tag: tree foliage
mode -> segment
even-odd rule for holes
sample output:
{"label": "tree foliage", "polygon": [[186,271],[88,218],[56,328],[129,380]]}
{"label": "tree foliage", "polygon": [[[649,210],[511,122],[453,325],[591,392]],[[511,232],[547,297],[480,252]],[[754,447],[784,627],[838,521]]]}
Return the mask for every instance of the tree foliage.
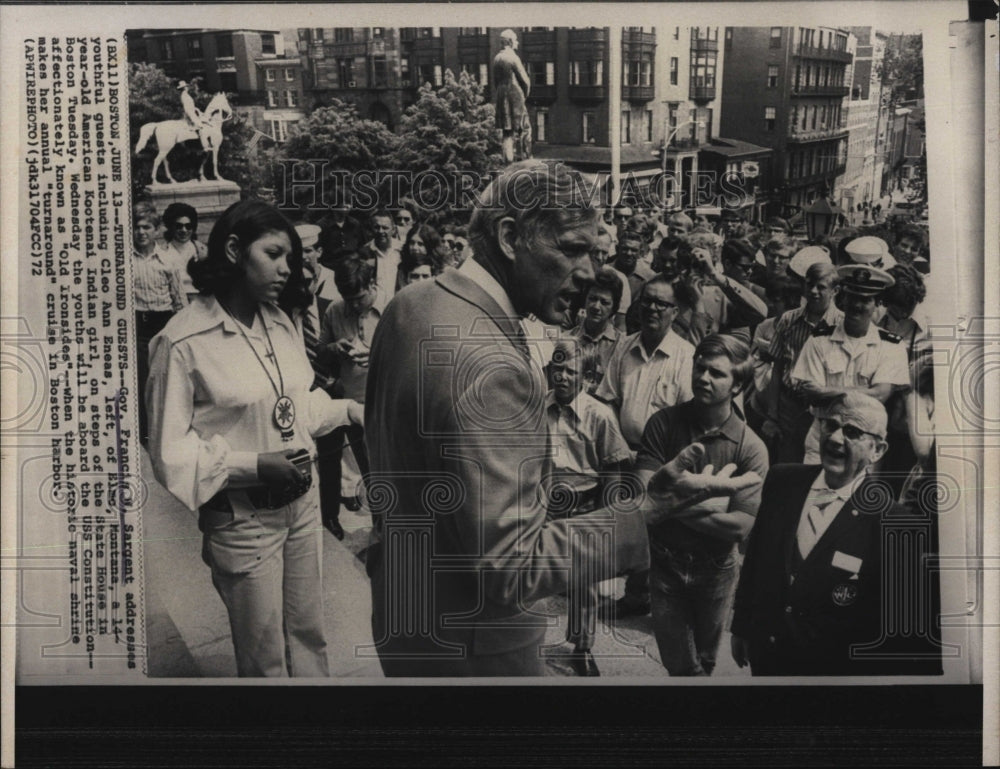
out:
{"label": "tree foliage", "polygon": [[500,138],[494,123],[494,106],[484,101],[483,88],[464,72],[456,79],[450,71],[445,71],[443,86],[435,90],[426,82],[420,90],[418,101],[406,111],[402,121],[398,146],[388,159],[388,165],[393,169],[411,172],[419,182],[416,188],[407,190],[430,222],[439,223],[449,220],[457,213],[456,209],[464,209],[461,187],[474,184],[474,190],[479,191],[490,177],[502,168]]}
{"label": "tree foliage", "polygon": [[910,97],[919,98],[923,96],[923,67],[922,34],[893,36],[886,47],[882,65],[882,83],[890,91],[892,102],[895,104]]}
{"label": "tree foliage", "polygon": [[[318,206],[330,205],[340,195],[339,190],[347,178],[367,171],[374,180],[378,171],[386,167],[386,159],[400,141],[383,123],[360,118],[355,107],[334,98],[330,105],[318,108],[291,129],[289,138],[273,152],[276,183],[276,197],[282,209],[288,212],[300,210],[314,203]],[[312,186],[294,183],[290,172],[294,166],[296,180],[312,179],[316,170],[320,169],[323,196]]]}
{"label": "tree foliage", "polygon": [[[130,63],[129,68],[129,119],[133,150],[143,124],[183,118],[184,114],[175,82],[162,70],[152,63]],[[240,114],[234,107],[234,117],[223,124],[223,140],[219,152],[219,173],[223,178],[237,183],[246,197],[256,195],[258,190],[270,185],[269,168],[261,164],[248,143],[255,132],[245,114]],[[198,141],[190,141],[178,145],[169,153],[168,160],[173,176],[179,182],[198,178],[198,169],[205,156]],[[152,180],[151,174],[153,161],[157,151],[155,139],[151,139],[146,148],[133,158],[132,167],[133,198],[141,197],[144,189]],[[214,94],[201,91],[197,79],[192,84],[192,95],[198,109],[204,109]],[[227,94],[227,98],[233,103],[233,94]]]}

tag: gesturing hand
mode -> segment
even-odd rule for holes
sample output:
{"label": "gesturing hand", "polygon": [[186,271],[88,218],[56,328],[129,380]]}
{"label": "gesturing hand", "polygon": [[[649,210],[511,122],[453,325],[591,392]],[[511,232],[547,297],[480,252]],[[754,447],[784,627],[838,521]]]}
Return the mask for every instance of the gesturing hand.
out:
{"label": "gesturing hand", "polygon": [[[701,471],[693,472],[705,456],[706,450],[703,444],[695,443],[686,447],[672,460],[661,467],[650,479],[647,489],[651,504],[647,508],[647,522],[651,523],[713,498],[724,498],[763,482],[755,471],[736,476],[737,465],[729,463],[716,473],[712,464],[708,464]],[[726,508],[721,505],[708,506],[713,510]]]}

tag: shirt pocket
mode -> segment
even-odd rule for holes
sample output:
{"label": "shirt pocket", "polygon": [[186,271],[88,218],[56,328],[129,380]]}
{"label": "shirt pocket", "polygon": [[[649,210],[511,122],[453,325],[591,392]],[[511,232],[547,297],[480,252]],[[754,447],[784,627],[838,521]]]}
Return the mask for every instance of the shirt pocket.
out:
{"label": "shirt pocket", "polygon": [[657,410],[674,405],[677,401],[679,390],[678,386],[673,377],[668,375],[662,375],[658,380],[654,386],[650,405]]}

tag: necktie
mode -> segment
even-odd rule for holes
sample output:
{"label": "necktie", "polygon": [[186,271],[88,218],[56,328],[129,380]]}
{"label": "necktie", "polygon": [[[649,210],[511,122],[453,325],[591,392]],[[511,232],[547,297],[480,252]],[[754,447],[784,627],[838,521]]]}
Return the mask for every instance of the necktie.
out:
{"label": "necktie", "polygon": [[833,490],[826,488],[811,491],[806,501],[806,507],[804,513],[800,518],[797,534],[797,541],[800,555],[804,560],[826,529],[826,517],[828,509],[838,498]]}
{"label": "necktie", "polygon": [[302,328],[305,350],[310,364],[314,371],[315,375],[312,389],[325,386],[328,377],[318,360],[318,350],[319,340],[316,321],[313,315],[315,311],[315,302],[303,311],[302,318]]}

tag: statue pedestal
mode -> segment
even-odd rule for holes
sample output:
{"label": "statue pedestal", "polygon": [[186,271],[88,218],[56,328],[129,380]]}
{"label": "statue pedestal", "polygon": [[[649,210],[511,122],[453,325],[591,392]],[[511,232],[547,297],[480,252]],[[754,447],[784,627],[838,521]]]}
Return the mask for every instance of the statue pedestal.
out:
{"label": "statue pedestal", "polygon": [[200,241],[206,244],[211,229],[224,211],[231,205],[241,199],[241,189],[235,182],[224,180],[191,181],[172,183],[155,183],[146,187],[145,191],[160,216],[171,203],[178,202],[186,203],[194,208],[198,215],[198,232]]}

